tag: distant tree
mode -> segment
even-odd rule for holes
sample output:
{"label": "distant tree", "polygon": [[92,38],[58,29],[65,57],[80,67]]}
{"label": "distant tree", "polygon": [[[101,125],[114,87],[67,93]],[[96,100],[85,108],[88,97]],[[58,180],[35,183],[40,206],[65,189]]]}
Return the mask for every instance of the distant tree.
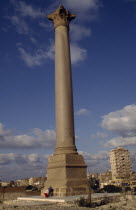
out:
{"label": "distant tree", "polygon": [[105,186],[104,186],[103,190],[109,193],[121,192],[122,190],[122,188],[117,186],[111,185],[107,185]]}
{"label": "distant tree", "polygon": [[131,187],[125,187],[125,192],[130,191],[131,191]]}
{"label": "distant tree", "polygon": [[90,206],[91,206],[92,203],[91,198],[92,189],[95,190],[97,190],[99,187],[99,181],[95,179],[97,178],[93,177],[90,177],[88,180],[88,188],[89,190],[88,197],[87,201]]}
{"label": "distant tree", "polygon": [[35,186],[34,185],[32,191],[39,191],[39,189]]}
{"label": "distant tree", "polygon": [[88,179],[89,185],[91,188],[92,189],[95,191],[95,190],[99,189],[99,182],[95,177],[91,177]]}
{"label": "distant tree", "polygon": [[104,193],[104,189],[102,188],[100,189],[95,190],[95,193]]}
{"label": "distant tree", "polygon": [[26,188],[26,190],[32,190],[34,186],[32,185],[28,185]]}
{"label": "distant tree", "polygon": [[136,187],[133,188],[134,195],[136,195]]}

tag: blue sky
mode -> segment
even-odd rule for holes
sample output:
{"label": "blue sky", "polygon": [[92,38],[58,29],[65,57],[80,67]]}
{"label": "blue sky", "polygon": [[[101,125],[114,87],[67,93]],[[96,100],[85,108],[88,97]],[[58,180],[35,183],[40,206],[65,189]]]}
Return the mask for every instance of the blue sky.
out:
{"label": "blue sky", "polygon": [[54,35],[53,24],[45,17],[58,8],[59,4],[63,4],[66,9],[77,15],[76,19],[70,23],[70,33],[72,64],[73,84],[74,99],[76,143],[78,149],[83,155],[88,166],[88,172],[104,172],[110,168],[109,159],[109,151],[115,147],[122,146],[128,149],[131,153],[131,158],[133,170],[136,170],[136,163],[134,158],[136,155],[136,99],[135,95],[136,83],[136,0],[116,0],[112,1],[104,0],[87,0],[79,2],[78,0],[60,0],[56,1],[34,0],[5,0],[0,2],[0,11],[1,15],[0,24],[0,118],[0,177],[2,180],[23,178],[34,176],[44,176],[48,155],[53,153],[55,146],[55,117],[54,84]]}

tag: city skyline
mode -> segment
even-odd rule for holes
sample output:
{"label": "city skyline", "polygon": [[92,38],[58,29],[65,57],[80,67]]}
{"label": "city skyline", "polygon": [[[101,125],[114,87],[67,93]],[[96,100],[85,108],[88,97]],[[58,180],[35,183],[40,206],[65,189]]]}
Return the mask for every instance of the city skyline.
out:
{"label": "city skyline", "polygon": [[88,0],[84,1],[79,5],[78,0],[63,0],[46,2],[42,0],[23,0],[19,1],[15,0],[5,0],[1,5],[1,14],[2,18],[0,21],[1,28],[0,33],[1,38],[0,61],[1,66],[0,71],[0,144],[0,177],[6,180],[10,175],[12,179],[22,178],[34,176],[45,176],[45,168],[47,164],[48,155],[53,153],[55,146],[55,120],[54,75],[54,35],[53,28],[46,16],[55,10],[60,3],[71,12],[76,14],[76,18],[71,24],[70,31],[73,83],[75,122],[76,144],[78,150],[84,157],[88,166],[88,172],[103,172],[110,169],[109,154],[110,150],[119,146],[129,149],[131,156],[132,168],[136,171],[136,166],[134,157],[136,156],[136,104],[135,93],[136,85],[135,81],[136,77],[136,61],[135,57],[136,51],[135,41],[136,31],[136,1],[123,0],[111,2],[104,0]]}

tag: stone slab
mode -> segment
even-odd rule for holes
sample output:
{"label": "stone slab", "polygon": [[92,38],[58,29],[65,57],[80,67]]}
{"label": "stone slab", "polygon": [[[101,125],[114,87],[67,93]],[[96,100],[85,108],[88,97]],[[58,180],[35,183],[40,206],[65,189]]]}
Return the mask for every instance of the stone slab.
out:
{"label": "stone slab", "polygon": [[54,189],[54,196],[58,196],[62,197],[67,196],[72,196],[77,195],[88,194],[88,182],[87,178],[86,165],[82,156],[82,155],[78,154],[67,154],[53,155],[49,157],[48,161],[47,176],[47,180],[46,180],[44,189],[42,189],[41,193],[42,197],[44,193],[50,186]]}
{"label": "stone slab", "polygon": [[57,202],[64,203],[65,201],[65,199],[60,199],[60,196],[59,198],[55,198],[51,197],[52,198],[46,198],[39,196],[35,196],[31,197],[18,197],[17,200],[26,201],[35,201],[50,202]]}
{"label": "stone slab", "polygon": [[[40,196],[24,197],[18,197],[18,200],[35,201],[51,202],[56,202],[61,203],[79,200],[81,196],[82,197],[86,198],[89,196],[87,195],[75,195],[77,196],[73,196],[59,197],[55,196],[47,198]],[[94,193],[96,194],[92,194],[92,199],[97,199],[102,198],[106,196],[109,197],[120,196],[120,193]]]}

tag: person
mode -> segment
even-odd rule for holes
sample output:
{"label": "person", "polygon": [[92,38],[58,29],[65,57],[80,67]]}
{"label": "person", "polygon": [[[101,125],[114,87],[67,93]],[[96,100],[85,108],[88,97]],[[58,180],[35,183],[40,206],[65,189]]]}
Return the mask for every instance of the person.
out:
{"label": "person", "polygon": [[48,191],[49,187],[44,193],[44,194],[46,198],[49,197],[49,189]]}
{"label": "person", "polygon": [[49,196],[53,196],[53,191],[54,191],[52,187],[51,186],[48,188],[49,194]]}
{"label": "person", "polygon": [[53,196],[53,191],[54,191],[52,187],[50,186],[44,193],[45,197]]}

